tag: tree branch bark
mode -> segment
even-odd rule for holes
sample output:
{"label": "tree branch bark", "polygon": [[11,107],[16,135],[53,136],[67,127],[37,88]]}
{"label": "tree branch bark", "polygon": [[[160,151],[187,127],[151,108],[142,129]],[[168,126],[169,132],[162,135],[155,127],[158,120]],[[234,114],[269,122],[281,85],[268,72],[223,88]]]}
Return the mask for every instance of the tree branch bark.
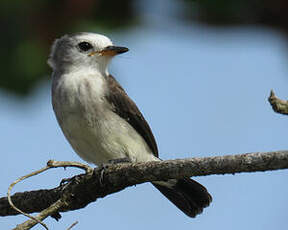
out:
{"label": "tree branch bark", "polygon": [[[51,189],[24,192],[15,194],[11,197],[13,202],[18,208],[27,213],[39,212],[47,208],[60,199],[65,203],[57,212],[64,212],[83,208],[88,204],[95,201],[98,198],[120,191],[129,186],[151,181],[197,176],[201,176],[223,174],[233,174],[243,172],[252,172],[284,169],[288,169],[288,151],[274,151],[276,152],[251,153],[247,154],[231,155],[212,157],[183,159],[162,161],[161,162],[129,163],[113,165],[109,166],[104,172],[99,169],[94,169],[93,175],[82,174],[75,177],[67,184],[61,185],[55,188]],[[18,213],[10,207],[6,196],[0,199],[0,216],[18,215]]]}

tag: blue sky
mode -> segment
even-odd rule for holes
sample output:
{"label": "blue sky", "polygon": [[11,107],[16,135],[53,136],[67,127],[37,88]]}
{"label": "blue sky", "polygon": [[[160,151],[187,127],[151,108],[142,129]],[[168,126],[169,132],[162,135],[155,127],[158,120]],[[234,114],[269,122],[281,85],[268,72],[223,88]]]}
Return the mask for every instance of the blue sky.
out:
{"label": "blue sky", "polygon": [[[260,27],[245,27],[218,29],[197,25],[187,25],[182,22],[157,13],[157,7],[150,11],[142,11],[143,24],[137,28],[107,35],[117,44],[129,47],[131,52],[115,58],[110,71],[121,83],[140,108],[150,125],[158,143],[161,158],[168,159],[209,156],[287,149],[287,132],[288,117],[273,113],[267,99],[270,89],[275,89],[277,95],[283,98],[287,97],[288,85],[287,44],[283,37],[275,31]],[[195,179],[207,187],[214,199],[210,207],[206,209],[203,214],[192,220],[185,216],[149,184],[139,185],[98,200],[84,209],[63,214],[63,218],[57,223],[49,217],[46,222],[53,230],[65,229],[78,219],[79,223],[75,229],[105,228],[110,229],[158,229],[212,229],[230,230],[251,229],[255,230],[276,229],[287,229],[287,207],[288,199],[287,170],[260,173],[247,173],[235,175],[199,177]],[[82,161],[73,151],[65,139],[56,121],[52,110],[50,96],[50,82],[43,82],[27,100],[20,100],[4,91],[0,91],[0,132],[2,159],[0,191],[0,196],[5,196],[10,183],[17,178],[41,167],[50,159]],[[57,186],[61,179],[82,172],[74,169],[54,169],[16,186],[14,191],[23,191]],[[27,219],[21,216],[1,218],[0,229],[9,229]],[[39,225],[34,229],[42,229]]]}

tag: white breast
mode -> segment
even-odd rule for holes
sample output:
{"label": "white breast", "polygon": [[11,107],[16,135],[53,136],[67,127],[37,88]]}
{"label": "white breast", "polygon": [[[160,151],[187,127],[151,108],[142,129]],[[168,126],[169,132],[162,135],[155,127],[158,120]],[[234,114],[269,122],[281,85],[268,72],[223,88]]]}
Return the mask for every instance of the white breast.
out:
{"label": "white breast", "polygon": [[53,107],[58,121],[64,134],[71,145],[80,157],[87,161],[98,165],[112,159],[117,159],[127,157],[132,161],[145,161],[158,160],[153,155],[150,149],[142,137],[136,132],[132,126],[112,111],[110,106],[105,98],[105,93],[107,89],[106,81],[102,75],[93,73],[87,74],[86,70],[85,75],[80,72],[68,75],[64,75],[59,78],[54,78],[52,94],[53,100]]}

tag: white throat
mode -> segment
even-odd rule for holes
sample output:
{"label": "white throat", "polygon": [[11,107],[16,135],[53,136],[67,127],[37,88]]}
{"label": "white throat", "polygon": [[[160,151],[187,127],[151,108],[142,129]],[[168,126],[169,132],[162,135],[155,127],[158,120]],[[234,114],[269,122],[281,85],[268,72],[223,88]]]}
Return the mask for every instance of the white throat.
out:
{"label": "white throat", "polygon": [[107,76],[109,75],[108,66],[110,62],[110,60],[109,59],[105,59],[98,61],[96,61],[92,59],[93,60],[88,60],[83,66],[83,62],[76,63],[73,65],[68,64],[70,63],[65,63],[61,66],[54,68],[54,73],[58,73],[73,74],[81,71],[81,72],[85,73],[86,72],[93,72],[98,75]]}

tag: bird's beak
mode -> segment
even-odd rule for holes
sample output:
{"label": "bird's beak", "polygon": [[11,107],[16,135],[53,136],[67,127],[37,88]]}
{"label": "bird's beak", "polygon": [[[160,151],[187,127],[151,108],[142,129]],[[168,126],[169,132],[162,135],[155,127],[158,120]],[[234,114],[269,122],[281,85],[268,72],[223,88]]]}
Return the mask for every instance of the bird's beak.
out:
{"label": "bird's beak", "polygon": [[124,53],[128,51],[129,51],[129,49],[125,47],[115,46],[107,46],[107,47],[100,51],[94,51],[89,54],[89,56],[94,56],[96,54],[100,54],[102,56],[115,56],[115,55]]}

